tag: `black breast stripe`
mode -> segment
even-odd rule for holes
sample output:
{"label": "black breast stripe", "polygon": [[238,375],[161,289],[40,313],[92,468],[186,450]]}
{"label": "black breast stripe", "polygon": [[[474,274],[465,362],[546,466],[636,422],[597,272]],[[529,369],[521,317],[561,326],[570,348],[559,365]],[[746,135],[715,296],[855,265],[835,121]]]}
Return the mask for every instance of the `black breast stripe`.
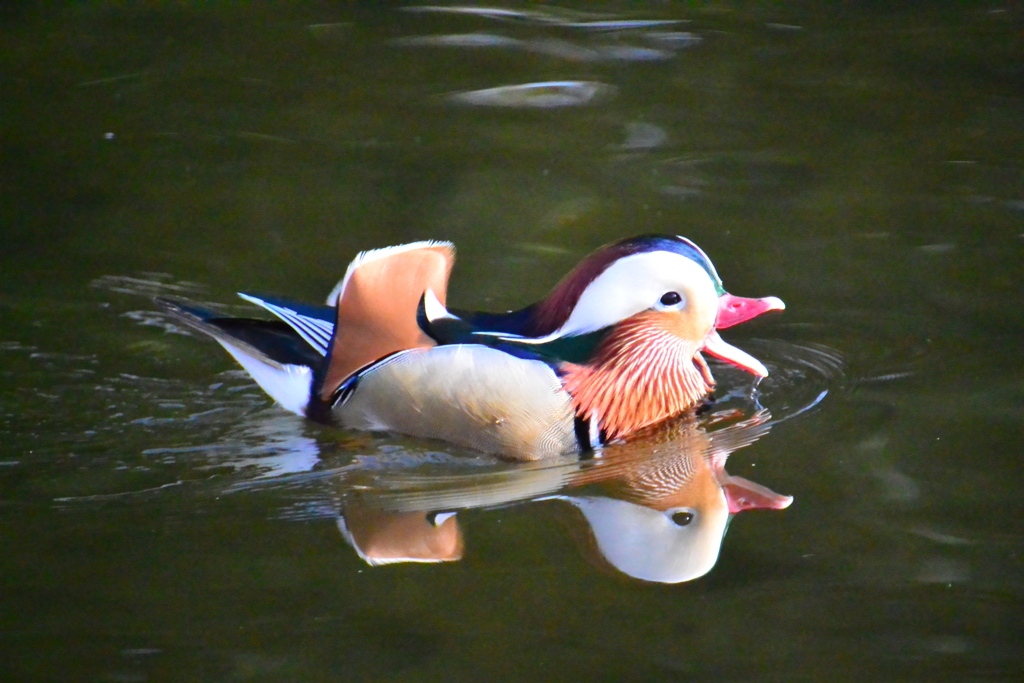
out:
{"label": "black breast stripe", "polygon": [[590,421],[577,415],[574,417],[574,432],[577,443],[581,452],[581,458],[586,459],[593,457],[594,446],[591,442],[590,435]]}

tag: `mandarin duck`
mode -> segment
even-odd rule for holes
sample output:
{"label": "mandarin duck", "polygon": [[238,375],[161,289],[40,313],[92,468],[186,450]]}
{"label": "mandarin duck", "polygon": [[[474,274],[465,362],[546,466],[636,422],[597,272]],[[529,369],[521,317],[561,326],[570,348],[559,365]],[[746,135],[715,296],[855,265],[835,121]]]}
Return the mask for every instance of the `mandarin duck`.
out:
{"label": "mandarin duck", "polygon": [[157,300],[172,316],[218,341],[271,397],[289,411],[348,429],[392,432],[440,440],[515,460],[531,460],[594,449],[680,414],[706,401],[715,383],[702,351],[762,377],[769,373],[757,359],[724,341],[716,331],[785,306],[778,298],[746,299],[727,294],[709,257],[684,237],[644,235],[608,244],[586,257],[541,300],[521,310],[500,314],[448,310],[445,306],[447,284],[456,251],[450,242],[421,242],[363,252],[355,258],[323,306],[308,306],[271,298],[239,295],[277,316],[278,321],[223,317],[203,309],[167,300]]}

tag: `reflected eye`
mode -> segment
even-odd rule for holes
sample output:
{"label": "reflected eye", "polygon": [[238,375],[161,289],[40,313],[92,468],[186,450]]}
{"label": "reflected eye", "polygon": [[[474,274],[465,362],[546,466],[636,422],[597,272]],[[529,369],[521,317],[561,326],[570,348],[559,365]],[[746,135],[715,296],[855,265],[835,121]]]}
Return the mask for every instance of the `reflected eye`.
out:
{"label": "reflected eye", "polygon": [[673,514],[671,517],[672,522],[679,526],[686,526],[691,523],[694,518],[693,512],[680,511]]}
{"label": "reflected eye", "polygon": [[677,304],[681,302],[682,298],[680,294],[674,291],[664,293],[660,299],[660,303],[664,306],[672,306]]}

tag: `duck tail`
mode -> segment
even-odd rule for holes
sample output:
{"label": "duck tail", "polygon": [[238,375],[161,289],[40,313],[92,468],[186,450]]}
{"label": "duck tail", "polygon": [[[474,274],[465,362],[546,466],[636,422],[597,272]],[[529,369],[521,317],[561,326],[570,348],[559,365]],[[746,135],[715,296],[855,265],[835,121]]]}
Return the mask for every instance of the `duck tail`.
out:
{"label": "duck tail", "polygon": [[221,316],[209,310],[164,298],[156,298],[155,303],[173,319],[189,328],[203,333],[213,338],[246,370],[265,392],[286,409],[301,415],[311,416],[311,394],[316,368],[323,364],[323,357],[286,323],[276,320],[262,320]]}

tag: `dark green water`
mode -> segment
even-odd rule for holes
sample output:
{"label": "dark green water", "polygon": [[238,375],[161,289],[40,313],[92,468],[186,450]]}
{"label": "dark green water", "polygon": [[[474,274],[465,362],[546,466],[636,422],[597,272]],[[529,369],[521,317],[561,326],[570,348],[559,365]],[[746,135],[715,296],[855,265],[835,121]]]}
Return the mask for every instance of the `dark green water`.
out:
{"label": "dark green water", "polygon": [[[571,17],[546,4],[508,7],[547,13],[509,21],[364,3],[144,3],[5,3],[0,15],[0,681],[692,680],[699,681],[1018,681],[1024,673],[1024,510],[1020,497],[1024,424],[1024,40],[1020,6],[1012,3],[650,3],[579,3],[602,17]],[[472,506],[466,498],[489,473],[529,478],[469,454],[399,438],[345,434],[313,426],[276,408],[215,344],[171,331],[150,301],[155,294],[236,305],[235,291],[257,291],[320,302],[357,250],[429,238],[455,240],[460,250],[449,301],[466,308],[515,308],[539,297],[590,249],[642,231],[681,233],[701,244],[736,295],[783,297],[787,312],[724,333],[770,366],[758,400],[780,422],[729,459],[729,471],[795,497],[788,510],[743,512],[732,520],[716,566],[702,579],[671,585],[637,581],[601,562],[583,517],[563,500]],[[338,517],[395,486],[400,500],[461,480],[463,560],[369,567],[339,533]],[[544,108],[457,103],[448,95],[512,84],[567,80],[602,83],[587,105]],[[684,20],[689,23],[604,31],[580,23],[600,19]],[[745,378],[720,370],[727,406],[751,407]]]}

